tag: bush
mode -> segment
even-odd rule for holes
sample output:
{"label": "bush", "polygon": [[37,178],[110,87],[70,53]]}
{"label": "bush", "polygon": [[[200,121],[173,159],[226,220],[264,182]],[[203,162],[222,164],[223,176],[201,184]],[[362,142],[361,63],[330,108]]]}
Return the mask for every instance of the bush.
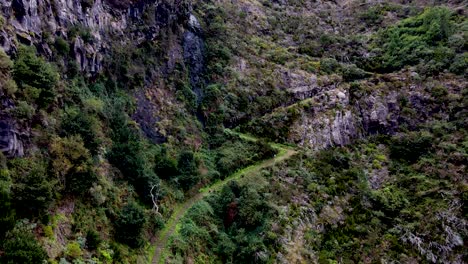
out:
{"label": "bush", "polygon": [[158,183],[159,179],[155,173],[148,160],[138,131],[127,122],[127,118],[122,109],[115,108],[109,117],[110,125],[112,131],[111,136],[113,143],[111,150],[108,152],[107,157],[110,163],[121,171],[125,179],[133,185],[140,196],[145,202],[151,202],[150,192],[151,186]]}
{"label": "bush", "polygon": [[20,223],[12,230],[7,233],[6,238],[3,245],[4,254],[0,260],[1,263],[44,263],[47,259],[47,254],[35,238],[30,229],[26,224]]}
{"label": "bush", "polygon": [[253,229],[257,227],[262,224],[264,220],[268,218],[268,214],[270,209],[265,199],[258,191],[251,187],[244,187],[240,195],[239,202],[239,221],[242,227],[249,229]]}
{"label": "bush", "polygon": [[17,86],[15,82],[11,79],[11,71],[13,67],[13,63],[10,59],[8,55],[0,48],[0,89],[4,90],[10,96],[17,92]]}
{"label": "bush", "polygon": [[375,208],[378,208],[388,213],[395,213],[399,210],[405,207],[409,202],[405,195],[398,187],[392,186],[388,186],[380,190],[372,191],[372,197],[376,204]]}
{"label": "bush", "polygon": [[344,80],[347,81],[352,81],[365,78],[369,76],[370,76],[370,74],[363,70],[359,68],[354,64],[350,64],[352,65],[343,65],[342,70],[342,75]]}
{"label": "bush", "polygon": [[466,51],[465,53],[457,55],[454,59],[449,69],[452,73],[459,74],[463,74],[467,75],[468,73],[468,54]]}
{"label": "bush", "polygon": [[18,87],[15,81],[11,79],[6,79],[3,85],[5,90],[7,94],[11,96],[17,92],[18,91]]}
{"label": "bush", "polygon": [[434,139],[430,133],[426,132],[411,132],[404,136],[396,136],[392,138],[390,146],[391,156],[392,159],[398,160],[411,163],[415,162],[423,155],[429,153],[432,147],[432,143]]}
{"label": "bush", "polygon": [[35,113],[35,108],[29,104],[25,101],[18,101],[17,105],[13,110],[13,115],[19,120],[32,120],[33,117]]}
{"label": "bush", "polygon": [[68,244],[67,245],[65,254],[73,259],[79,258],[82,254],[82,251],[79,243],[74,241]]}
{"label": "bush", "polygon": [[99,235],[99,233],[94,230],[88,230],[86,237],[86,247],[91,250],[96,250],[101,242],[101,239]]}
{"label": "bush", "polygon": [[331,74],[337,72],[340,68],[340,64],[333,58],[325,58],[320,61],[320,70],[325,73],[327,74]]}
{"label": "bush", "polygon": [[64,55],[68,55],[70,52],[70,47],[67,41],[62,38],[58,37],[55,41],[55,46],[59,54]]}
{"label": "bush", "polygon": [[383,20],[383,11],[381,7],[370,7],[364,12],[363,12],[359,15],[360,19],[364,21],[367,25],[373,25],[380,24]]}
{"label": "bush", "polygon": [[7,55],[3,49],[4,48],[0,48],[0,72],[2,73],[9,72],[13,66],[13,63],[8,55]]}
{"label": "bush", "polygon": [[121,210],[115,224],[115,231],[117,240],[130,246],[135,248],[141,246],[143,242],[142,239],[142,235],[143,227],[146,221],[143,209],[135,203],[130,203]]}

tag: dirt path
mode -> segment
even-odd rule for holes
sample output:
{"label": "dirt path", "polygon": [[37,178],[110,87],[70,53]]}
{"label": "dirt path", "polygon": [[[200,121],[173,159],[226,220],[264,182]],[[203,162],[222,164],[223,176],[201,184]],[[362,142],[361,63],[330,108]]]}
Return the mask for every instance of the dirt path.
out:
{"label": "dirt path", "polygon": [[[197,202],[201,200],[212,192],[221,190],[223,186],[233,180],[237,180],[243,176],[244,179],[249,176],[253,175],[257,172],[264,168],[269,167],[277,163],[287,159],[297,153],[293,148],[278,144],[270,144],[276,149],[280,151],[278,153],[274,158],[262,161],[256,164],[252,165],[240,170],[221,181],[215,183],[200,190],[199,193],[189,199],[176,207],[172,215],[167,222],[163,230],[161,230],[156,243],[152,248],[154,253],[150,263],[155,264],[164,263],[165,250],[167,246],[169,239],[176,231],[177,225],[186,212]],[[237,134],[246,140],[255,141],[257,140],[255,138],[247,135]]]}

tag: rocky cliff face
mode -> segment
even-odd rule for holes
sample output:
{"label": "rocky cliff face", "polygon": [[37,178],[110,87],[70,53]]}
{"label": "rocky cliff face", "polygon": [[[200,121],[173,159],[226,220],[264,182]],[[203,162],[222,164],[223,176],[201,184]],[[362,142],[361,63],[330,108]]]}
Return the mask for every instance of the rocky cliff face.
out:
{"label": "rocky cliff face", "polygon": [[[76,61],[81,70],[92,73],[101,71],[103,57],[111,46],[110,39],[118,39],[123,42],[133,41],[138,43],[146,39],[154,39],[162,28],[169,26],[175,23],[183,24],[188,20],[190,8],[188,4],[182,0],[170,1],[116,1],[106,0],[84,1],[62,0],[18,0],[10,1],[0,0],[2,14],[5,19],[4,26],[0,33],[0,45],[7,51],[13,51],[18,43],[33,44],[37,45],[40,51],[46,55],[51,55],[51,49],[46,40],[48,36],[44,32],[52,33],[56,37],[61,37],[65,39],[71,39],[73,33],[78,35],[74,37],[73,50]],[[136,30],[141,25],[145,26],[144,30]],[[156,22],[149,25],[148,21]]]}
{"label": "rocky cliff face", "polygon": [[[185,62],[190,70],[190,79],[197,94],[201,94],[199,87],[194,84],[199,83],[203,64],[203,43],[200,25],[191,13],[191,5],[189,1],[181,0],[130,0],[126,1],[104,0],[16,0],[12,1],[0,0],[0,45],[6,52],[14,55],[19,45],[34,45],[43,56],[56,59],[56,46],[59,39],[70,45],[70,51],[63,63],[72,64],[74,59],[79,70],[89,76],[93,76],[105,71],[113,71],[106,68],[106,60],[113,60],[116,55],[112,53],[115,46],[124,47],[137,47],[146,43],[157,43],[162,49],[164,60],[156,62],[143,81],[143,88],[133,93],[137,101],[137,108],[133,117],[139,124],[145,134],[157,144],[165,140],[156,125],[161,121],[161,98],[154,100],[148,94],[161,94],[161,91],[154,91],[161,86],[167,88],[163,81],[169,72],[173,71],[177,64],[183,65]],[[10,156],[23,155],[23,146],[18,132],[25,129],[19,128],[11,118],[6,118],[8,109],[4,104],[0,111],[5,125],[1,125],[2,137],[0,142],[3,152]],[[161,57],[145,59],[157,61]],[[132,61],[136,68],[143,67]]]}
{"label": "rocky cliff face", "polygon": [[190,76],[190,83],[194,91],[197,96],[198,104],[201,100],[202,94],[201,86],[203,81],[201,76],[204,69],[204,48],[205,50],[204,43],[202,37],[202,29],[198,20],[194,15],[190,15],[189,22],[189,28],[184,34],[183,39],[184,59],[186,64],[189,68]]}
{"label": "rocky cliff face", "polygon": [[9,114],[9,110],[13,108],[14,104],[11,100],[6,98],[2,93],[0,96],[1,100],[0,105],[3,111],[0,112],[0,150],[5,156],[10,157],[16,157],[24,155],[24,146],[23,141],[27,140],[26,135],[29,133],[26,131],[20,131],[19,127],[17,123],[13,117]]}
{"label": "rocky cliff face", "polygon": [[433,97],[437,89],[446,89],[447,94],[459,94],[463,87],[463,81],[449,75],[443,75],[436,78],[430,83],[423,84],[418,82],[417,74],[406,71],[398,73],[385,75],[350,85],[339,85],[334,88],[324,89],[310,99],[301,112],[300,116],[290,130],[289,140],[312,149],[322,149],[333,146],[342,146],[372,135],[392,135],[403,129],[413,130],[426,122],[434,119],[441,120],[450,120],[450,110],[446,107],[445,103],[441,103],[442,98]]}

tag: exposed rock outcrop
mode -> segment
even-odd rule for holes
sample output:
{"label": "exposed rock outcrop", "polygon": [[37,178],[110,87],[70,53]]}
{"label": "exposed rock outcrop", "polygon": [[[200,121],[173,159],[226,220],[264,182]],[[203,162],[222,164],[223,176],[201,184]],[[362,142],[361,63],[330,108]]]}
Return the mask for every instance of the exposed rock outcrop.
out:
{"label": "exposed rock outcrop", "polygon": [[193,90],[197,96],[198,103],[202,98],[202,73],[204,69],[205,65],[204,60],[204,43],[202,37],[202,30],[200,24],[195,16],[192,13],[190,16],[188,26],[189,24],[188,30],[184,33],[183,40],[184,59],[186,64],[189,68],[190,83]]}
{"label": "exposed rock outcrop", "polygon": [[[396,133],[403,127],[407,129],[415,129],[420,125],[432,119],[436,114],[439,120],[448,119],[447,109],[440,108],[440,101],[436,104],[432,103],[435,99],[431,97],[430,88],[419,85],[406,71],[385,76],[383,80],[378,77],[362,82],[358,86],[351,87],[347,84],[338,85],[334,89],[332,85],[327,89],[318,89],[318,93],[310,98],[310,103],[304,107],[300,116],[290,128],[289,141],[314,149],[322,149],[333,146],[341,146],[349,144],[356,140],[372,135],[392,135]],[[447,78],[441,77],[431,85],[442,84],[449,89],[460,91],[461,87],[453,82],[448,82],[453,76]],[[459,84],[464,83],[460,79]]]}
{"label": "exposed rock outcrop", "polygon": [[1,103],[0,120],[0,152],[9,157],[20,157],[24,155],[24,146],[23,142],[26,131],[21,132],[17,123],[13,117],[9,114],[10,110],[14,108],[13,102],[2,94],[0,96]]}
{"label": "exposed rock outcrop", "polygon": [[[8,52],[14,51],[18,41],[27,44],[35,44],[42,53],[50,55],[50,49],[45,32],[70,40],[74,38],[73,51],[80,70],[91,73],[101,71],[103,56],[112,44],[110,40],[119,40],[123,42],[129,41],[140,42],[145,39],[155,37],[162,27],[170,26],[174,22],[183,24],[187,22],[190,7],[189,3],[183,0],[169,1],[151,1],[147,0],[129,1],[102,0],[86,1],[59,0],[0,0],[1,7],[1,14],[5,19],[5,27],[0,30],[0,45]],[[139,25],[145,25],[146,30],[138,30]],[[147,23],[148,16],[153,23]]]}
{"label": "exposed rock outcrop", "polygon": [[[34,45],[40,53],[46,57],[53,58],[54,43],[60,37],[70,45],[70,56],[74,59],[79,70],[89,75],[101,72],[115,45],[136,47],[145,42],[158,42],[165,50],[167,60],[155,63],[144,81],[144,88],[135,92],[137,108],[133,116],[144,132],[153,142],[160,143],[166,141],[158,129],[157,123],[161,120],[156,102],[146,95],[150,89],[157,89],[155,84],[178,64],[186,62],[191,75],[191,83],[197,93],[201,93],[201,88],[197,85],[200,81],[203,65],[203,42],[201,36],[201,26],[191,12],[191,2],[186,0],[92,0],[88,1],[60,0],[0,0],[2,22],[0,26],[0,45],[7,53],[14,54],[19,44]],[[0,129],[1,134],[0,145],[3,152],[10,156],[18,156],[24,153],[19,130],[13,117],[3,117]],[[2,105],[0,112],[7,113],[6,108]],[[73,63],[68,57],[66,63]]]}
{"label": "exposed rock outcrop", "polygon": [[9,157],[19,157],[24,155],[23,143],[20,139],[20,134],[14,127],[10,122],[1,120],[0,123],[0,151],[5,155]]}

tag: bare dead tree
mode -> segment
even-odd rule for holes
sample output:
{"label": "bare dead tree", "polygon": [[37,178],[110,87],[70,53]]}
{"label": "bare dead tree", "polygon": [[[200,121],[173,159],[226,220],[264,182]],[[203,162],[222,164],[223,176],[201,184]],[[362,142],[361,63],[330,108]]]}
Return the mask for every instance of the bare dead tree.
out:
{"label": "bare dead tree", "polygon": [[153,205],[152,211],[158,214],[159,214],[159,206],[157,202],[160,195],[160,185],[159,183],[157,184],[153,184],[151,188],[150,193]]}

